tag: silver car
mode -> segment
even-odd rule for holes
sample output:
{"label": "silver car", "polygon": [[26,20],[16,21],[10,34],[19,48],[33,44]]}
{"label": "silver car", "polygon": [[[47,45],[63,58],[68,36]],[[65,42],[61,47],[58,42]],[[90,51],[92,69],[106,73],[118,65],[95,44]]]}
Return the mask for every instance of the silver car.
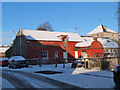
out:
{"label": "silver car", "polygon": [[16,69],[17,68],[28,67],[28,62],[25,60],[26,59],[21,56],[12,56],[9,60],[8,68],[9,66],[9,68],[13,68]]}

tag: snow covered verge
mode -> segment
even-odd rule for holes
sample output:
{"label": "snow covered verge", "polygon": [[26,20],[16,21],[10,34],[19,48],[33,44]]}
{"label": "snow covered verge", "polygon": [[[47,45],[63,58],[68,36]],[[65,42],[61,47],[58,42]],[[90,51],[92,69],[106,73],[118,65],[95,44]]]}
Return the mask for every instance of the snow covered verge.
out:
{"label": "snow covered verge", "polygon": [[48,70],[53,71],[60,71],[64,73],[58,74],[51,74],[45,75],[47,74],[34,73],[40,75],[53,79],[66,83],[77,86],[83,88],[114,88],[115,86],[114,82],[113,81],[113,77],[112,79],[113,75],[112,72],[108,71],[104,71],[94,70],[96,69],[92,70],[88,70],[83,68],[70,68],[71,66],[71,64],[66,64],[64,69],[62,64],[58,64],[58,66],[56,69],[54,64],[51,65],[42,65],[42,67],[39,67],[39,65],[30,65],[29,68],[15,69],[10,69],[7,67],[3,67],[3,69],[19,71],[28,72],[33,73],[37,71],[43,71],[47,70],[48,72]]}

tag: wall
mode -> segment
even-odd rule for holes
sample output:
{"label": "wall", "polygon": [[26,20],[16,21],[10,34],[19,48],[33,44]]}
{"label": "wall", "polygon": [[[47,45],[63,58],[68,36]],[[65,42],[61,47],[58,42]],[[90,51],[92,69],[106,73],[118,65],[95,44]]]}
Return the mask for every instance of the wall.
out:
{"label": "wall", "polygon": [[89,52],[89,57],[93,57],[95,55],[99,55],[100,57],[104,57],[103,51],[103,47],[101,43],[98,41],[93,41],[91,44]]}
{"label": "wall", "polygon": [[[110,33],[106,32],[102,32],[100,33],[90,34],[86,36],[99,37],[104,37],[109,38],[118,43],[118,33]],[[113,34],[114,34],[114,35],[113,36]],[[119,42],[119,44],[120,44],[120,43]]]}
{"label": "wall", "polygon": [[[93,41],[90,46],[91,47],[85,47],[77,48],[73,51],[78,51],[78,55],[79,53],[78,57],[80,58],[84,57],[83,56],[81,52],[85,51],[86,55],[87,53],[88,58],[90,58],[94,57],[97,52],[99,56],[100,55],[100,57],[101,57],[105,56],[103,54],[103,48],[102,44],[98,41]],[[101,53],[102,54],[100,54],[100,53]]]}
{"label": "wall", "polygon": [[[27,58],[34,58],[35,57],[34,53],[36,50],[36,52],[40,51],[41,52],[41,50],[49,50],[47,51],[51,54],[49,54],[49,58],[53,58],[54,57],[54,53],[57,49],[58,53],[58,57],[60,58],[63,58],[63,51],[67,51],[68,52],[68,56],[71,58],[74,57],[74,50],[73,49],[74,45],[78,42],[67,42],[67,47],[65,48],[64,49],[62,41],[31,41],[33,40],[29,41],[29,43],[27,43]],[[41,55],[41,53],[39,54]],[[37,55],[36,57],[38,57]]]}
{"label": "wall", "polygon": [[26,40],[24,35],[20,35],[22,36],[17,36],[14,42],[13,47],[14,55],[19,56],[24,56],[22,57],[26,58]]}

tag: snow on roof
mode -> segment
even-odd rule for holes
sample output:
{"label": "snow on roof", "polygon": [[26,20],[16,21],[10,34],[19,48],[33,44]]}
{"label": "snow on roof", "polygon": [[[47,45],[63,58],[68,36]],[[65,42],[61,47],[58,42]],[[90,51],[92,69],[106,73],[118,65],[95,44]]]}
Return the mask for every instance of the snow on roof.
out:
{"label": "snow on roof", "polygon": [[[106,38],[97,38],[98,42],[99,40],[103,46],[103,48],[118,48],[119,46],[117,43],[110,39]],[[86,47],[90,46],[93,41],[94,41],[93,38],[94,37],[83,37],[83,38],[85,41],[77,43],[75,46],[76,47]]]}
{"label": "snow on roof", "polygon": [[103,32],[107,32],[116,33],[118,33],[106,27],[101,24],[99,26],[89,33],[86,35],[91,34]]}
{"label": "snow on roof", "polygon": [[26,36],[26,39],[31,40],[40,40],[53,41],[61,41],[59,36],[62,35],[68,35],[69,39],[68,37],[68,41],[84,41],[82,37],[81,39],[81,36],[79,34],[75,33],[61,32],[55,32],[47,31],[33,30],[22,30],[22,34]]}
{"label": "snow on roof", "polygon": [[0,47],[0,52],[4,52],[10,48],[8,47]]}
{"label": "snow on roof", "polygon": [[90,46],[93,40],[90,38],[86,38],[82,37],[85,41],[77,43],[75,46],[76,47],[86,47]]}
{"label": "snow on roof", "polygon": [[24,60],[26,59],[21,56],[13,56],[8,60],[10,61],[14,60],[17,61]]}

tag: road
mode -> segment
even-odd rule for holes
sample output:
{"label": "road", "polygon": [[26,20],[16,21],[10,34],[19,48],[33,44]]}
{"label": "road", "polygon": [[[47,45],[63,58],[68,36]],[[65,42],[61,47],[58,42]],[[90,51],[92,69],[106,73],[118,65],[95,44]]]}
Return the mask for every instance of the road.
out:
{"label": "road", "polygon": [[[20,71],[8,70],[4,70],[3,68],[2,73],[2,78],[6,79],[7,80],[12,84],[14,84],[12,85],[16,88],[32,88],[36,89],[41,88],[78,88],[78,87],[71,85],[65,83],[50,79],[46,77],[33,73],[24,72]],[[4,84],[6,83],[1,83]]]}

